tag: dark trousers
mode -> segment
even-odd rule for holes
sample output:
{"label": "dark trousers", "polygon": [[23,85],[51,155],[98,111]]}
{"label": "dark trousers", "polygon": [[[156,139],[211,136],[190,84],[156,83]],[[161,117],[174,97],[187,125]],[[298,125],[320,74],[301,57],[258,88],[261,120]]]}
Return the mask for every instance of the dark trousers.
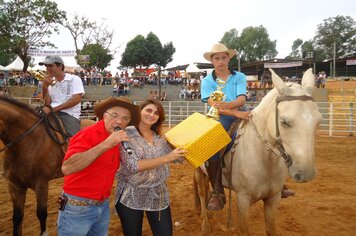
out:
{"label": "dark trousers", "polygon": [[115,207],[120,219],[123,232],[125,236],[142,236],[142,225],[143,221],[144,213],[145,212],[151,228],[152,232],[154,236],[172,236],[172,223],[170,207],[160,211],[149,211],[137,210],[129,208],[122,204],[118,201]]}
{"label": "dark trousers", "polygon": [[68,134],[70,138],[71,137],[77,133],[80,129],[80,120],[72,116],[67,113],[63,112],[57,112],[57,115],[61,120]]}

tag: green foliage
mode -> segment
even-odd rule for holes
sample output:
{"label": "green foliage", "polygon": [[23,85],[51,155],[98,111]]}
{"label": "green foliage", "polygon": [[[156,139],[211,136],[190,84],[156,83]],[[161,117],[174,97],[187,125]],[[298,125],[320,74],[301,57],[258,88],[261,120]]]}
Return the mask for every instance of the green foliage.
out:
{"label": "green foliage", "polygon": [[158,64],[158,60],[160,59],[162,51],[163,50],[162,45],[159,39],[156,35],[151,32],[147,35],[147,36],[145,40],[146,54],[146,58],[147,58],[144,64],[144,65],[148,66],[154,64]]}
{"label": "green foliage", "polygon": [[24,69],[25,71],[31,58],[27,55],[28,49],[32,49],[41,48],[45,46],[55,46],[48,41],[44,39],[49,36],[54,32],[58,32],[57,24],[60,24],[66,17],[66,12],[58,10],[57,3],[46,0],[13,0],[5,2],[0,5],[0,34],[2,39],[1,42],[10,47],[6,51],[11,54],[17,54],[25,63]]}
{"label": "green foliage", "polygon": [[[220,42],[221,43],[223,43],[227,48],[232,49],[236,49],[240,55],[240,50],[241,46],[238,35],[239,33],[236,29],[232,29],[229,31],[224,33],[224,35]],[[238,66],[238,62],[236,57],[234,57],[230,60],[229,65],[231,67],[236,67]],[[242,62],[244,62],[243,60]]]}
{"label": "green foliage", "polygon": [[160,58],[157,64],[163,67],[166,67],[168,63],[170,63],[173,59],[173,57],[172,57],[176,50],[175,49],[172,42],[169,42],[163,46],[162,53]]}
{"label": "green foliage", "polygon": [[265,59],[274,58],[278,53],[276,50],[276,41],[271,41],[268,34],[266,29],[262,25],[258,27],[253,27],[251,26],[244,29],[243,30],[239,39],[241,47],[241,57],[247,62],[252,62]]}
{"label": "green foliage", "polygon": [[336,57],[343,57],[348,54],[356,52],[356,32],[355,23],[354,19],[349,16],[338,16],[325,19],[323,23],[318,25],[318,30],[316,35],[314,38],[316,49],[320,50],[322,54],[323,59],[329,59],[333,57],[334,47],[334,42],[336,47]]}
{"label": "green foliage", "polygon": [[123,66],[128,66],[135,67],[139,66],[140,68],[144,66],[148,68],[151,65],[155,64],[161,67],[165,67],[165,66],[174,59],[172,57],[175,51],[175,49],[171,41],[162,47],[162,45],[158,37],[154,33],[150,32],[145,39],[143,35],[138,35],[133,39],[127,43],[126,48],[122,56],[120,63]]}
{"label": "green foliage", "polygon": [[80,54],[83,55],[89,55],[89,62],[88,64],[84,64],[79,60],[78,56],[76,57],[77,61],[78,64],[84,68],[95,68],[99,71],[101,71],[108,67],[111,60],[113,60],[113,55],[110,54],[108,49],[103,48],[101,45],[97,44],[89,44],[85,46],[84,46],[82,50],[80,50]]}
{"label": "green foliage", "polygon": [[[244,28],[240,36],[239,37],[238,32],[235,28],[227,32],[226,32],[220,42],[225,44],[229,48],[233,48],[237,50],[241,58],[241,62],[252,62],[268,58],[272,58],[276,56],[278,52],[276,50],[276,41],[271,41],[268,34],[266,29],[262,26],[256,27],[249,26],[251,27]],[[230,61],[230,65],[236,65],[236,58],[234,58]]]}
{"label": "green foliage", "polygon": [[299,39],[296,39],[293,43],[292,48],[292,52],[290,53],[288,58],[291,59],[298,59],[302,58],[303,49],[302,51],[303,40],[298,38]]}
{"label": "green foliage", "polygon": [[287,58],[295,59],[297,54],[300,59],[299,54],[301,52],[313,52],[315,57],[315,61],[320,61],[333,58],[334,50],[334,42],[336,48],[335,52],[337,58],[344,57],[348,55],[356,52],[356,34],[355,21],[351,17],[347,16],[336,16],[324,20],[323,23],[318,25],[318,29],[314,38],[299,44],[301,39],[295,40],[292,47],[292,51]]}
{"label": "green foliage", "polygon": [[143,65],[146,59],[145,58],[148,53],[146,50],[145,44],[145,40],[144,36],[140,35],[137,35],[136,37],[127,43],[126,48],[123,54],[122,55],[122,59],[120,63],[123,66],[130,66],[134,67]]}
{"label": "green foliage", "polygon": [[2,35],[1,34],[0,41],[0,65],[6,66],[7,65],[16,58],[16,54],[12,53],[9,50],[11,46],[10,40],[6,37]]}

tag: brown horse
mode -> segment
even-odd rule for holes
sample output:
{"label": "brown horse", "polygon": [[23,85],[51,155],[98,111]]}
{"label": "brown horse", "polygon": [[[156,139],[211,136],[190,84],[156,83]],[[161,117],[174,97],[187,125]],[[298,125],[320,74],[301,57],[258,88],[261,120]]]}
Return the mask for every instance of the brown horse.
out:
{"label": "brown horse", "polygon": [[13,205],[13,235],[22,235],[22,224],[24,213],[24,207],[26,196],[26,192],[28,188],[33,189],[36,195],[37,207],[37,216],[40,222],[41,235],[46,234],[47,205],[48,191],[48,183],[51,179],[62,177],[61,166],[65,150],[64,139],[58,134],[60,129],[55,124],[54,119],[49,118],[36,112],[29,106],[9,98],[0,97],[0,139],[6,147],[0,148],[5,157],[3,162],[4,172],[4,176],[8,181],[8,187],[11,197]]}

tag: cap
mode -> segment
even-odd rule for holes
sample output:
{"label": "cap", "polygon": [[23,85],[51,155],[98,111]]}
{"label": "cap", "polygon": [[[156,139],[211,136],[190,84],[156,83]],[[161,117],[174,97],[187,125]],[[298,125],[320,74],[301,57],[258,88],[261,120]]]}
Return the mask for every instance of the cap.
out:
{"label": "cap", "polygon": [[44,61],[40,62],[39,61],[39,65],[50,65],[55,63],[59,63],[64,65],[64,62],[62,58],[58,56],[53,55],[51,56],[46,56]]}

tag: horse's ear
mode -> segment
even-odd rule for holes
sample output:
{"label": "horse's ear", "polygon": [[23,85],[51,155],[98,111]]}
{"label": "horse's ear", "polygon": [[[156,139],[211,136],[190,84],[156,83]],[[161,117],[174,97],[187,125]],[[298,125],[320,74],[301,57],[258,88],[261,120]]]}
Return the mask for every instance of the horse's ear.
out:
{"label": "horse's ear", "polygon": [[277,88],[278,92],[282,95],[284,95],[288,93],[288,90],[289,88],[283,81],[274,71],[275,70],[269,69],[271,73],[272,77],[272,80],[275,88]]}
{"label": "horse's ear", "polygon": [[310,68],[303,74],[302,83],[301,82],[303,90],[304,91],[306,95],[311,96],[313,91],[315,82],[314,79],[314,75],[312,71],[312,68]]}

